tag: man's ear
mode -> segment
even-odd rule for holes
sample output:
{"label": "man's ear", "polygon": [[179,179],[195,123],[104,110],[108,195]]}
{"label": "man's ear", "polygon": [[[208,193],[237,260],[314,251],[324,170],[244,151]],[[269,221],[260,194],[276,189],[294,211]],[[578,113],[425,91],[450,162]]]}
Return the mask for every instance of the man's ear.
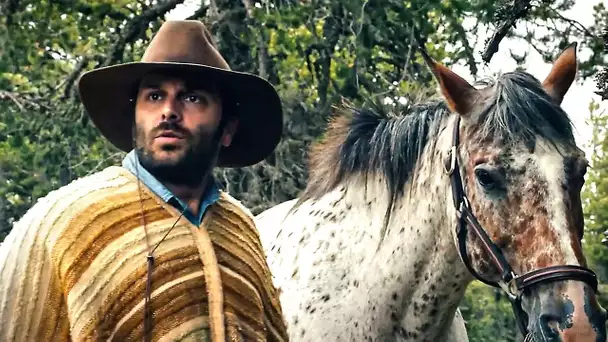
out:
{"label": "man's ear", "polygon": [[228,122],[224,128],[223,134],[221,140],[221,142],[222,146],[227,147],[231,145],[232,139],[237,130],[238,126],[239,123],[238,118],[233,118],[228,121]]}

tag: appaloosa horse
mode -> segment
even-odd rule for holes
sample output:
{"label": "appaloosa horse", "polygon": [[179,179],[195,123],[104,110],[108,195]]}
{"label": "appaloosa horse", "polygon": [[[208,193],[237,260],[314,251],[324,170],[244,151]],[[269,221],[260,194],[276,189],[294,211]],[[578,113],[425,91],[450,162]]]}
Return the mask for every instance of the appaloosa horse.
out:
{"label": "appaloosa horse", "polygon": [[309,184],[301,197],[267,210],[256,218],[276,286],[280,289],[284,314],[292,341],[467,341],[467,334],[457,308],[469,283],[477,278],[508,293],[520,328],[529,341],[606,341],[606,314],[596,301],[596,275],[587,268],[581,245],[583,222],[580,194],[588,161],[575,143],[570,120],[559,104],[577,75],[576,44],[562,52],[543,84],[525,72],[504,73],[494,82],[475,87],[421,51],[439,83],[444,100],[416,105],[402,117],[347,107],[331,124],[323,141],[312,149]]}

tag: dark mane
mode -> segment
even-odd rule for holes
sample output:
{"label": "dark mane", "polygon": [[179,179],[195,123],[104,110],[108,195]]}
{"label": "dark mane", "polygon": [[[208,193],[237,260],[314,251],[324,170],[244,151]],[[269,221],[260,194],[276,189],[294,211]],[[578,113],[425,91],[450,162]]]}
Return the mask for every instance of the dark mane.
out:
{"label": "dark mane", "polygon": [[429,103],[413,105],[405,115],[393,116],[385,112],[349,107],[340,108],[339,115],[331,122],[322,142],[311,147],[309,163],[309,183],[300,200],[318,197],[331,190],[351,175],[361,173],[365,175],[380,173],[385,177],[391,197],[400,195],[430,137],[436,136],[440,128],[439,123],[449,116],[450,112],[444,102],[438,100]]}
{"label": "dark mane", "polygon": [[[307,200],[317,198],[330,191],[353,174],[382,174],[386,180],[390,203],[387,214],[391,214],[393,202],[402,194],[405,185],[414,170],[422,152],[429,142],[434,142],[443,122],[450,114],[446,104],[438,100],[414,105],[400,116],[392,116],[382,112],[350,107],[342,107],[337,117],[331,122],[322,142],[311,147],[309,162],[309,184],[298,201],[298,205]],[[480,114],[477,132],[479,139],[501,139],[503,143],[518,141],[534,142],[537,135],[552,142],[574,143],[571,122],[568,116],[549,96],[543,89],[541,83],[528,73],[519,71],[503,74],[495,81],[484,81],[483,84],[494,87],[494,97]]]}
{"label": "dark mane", "polygon": [[571,120],[563,110],[544,90],[541,83],[537,79],[524,71],[505,73],[494,82],[486,80],[482,83],[495,87],[494,100],[489,102],[487,106],[481,113],[479,121],[478,137],[485,140],[489,137],[502,139],[505,144],[523,140],[527,143],[534,143],[537,137],[548,140],[552,143],[559,143],[574,144],[574,138]]}

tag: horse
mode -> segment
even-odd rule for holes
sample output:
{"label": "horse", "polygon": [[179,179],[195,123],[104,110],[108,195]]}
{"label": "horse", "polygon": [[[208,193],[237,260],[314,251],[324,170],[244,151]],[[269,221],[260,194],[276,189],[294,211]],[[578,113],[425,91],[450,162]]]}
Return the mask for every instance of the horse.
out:
{"label": "horse", "polygon": [[468,341],[466,329],[458,308],[468,285],[477,279],[506,293],[525,341],[606,341],[606,313],[596,299],[597,277],[587,266],[581,243],[584,226],[580,194],[588,164],[583,151],[576,146],[571,119],[560,106],[577,73],[576,42],[560,52],[544,82],[521,70],[504,73],[495,78],[471,83],[429,56],[422,46],[419,50],[438,87],[438,95],[399,113],[340,105],[321,140],[310,148],[308,183],[299,197],[283,202],[256,215],[255,220],[283,309],[291,341]]}

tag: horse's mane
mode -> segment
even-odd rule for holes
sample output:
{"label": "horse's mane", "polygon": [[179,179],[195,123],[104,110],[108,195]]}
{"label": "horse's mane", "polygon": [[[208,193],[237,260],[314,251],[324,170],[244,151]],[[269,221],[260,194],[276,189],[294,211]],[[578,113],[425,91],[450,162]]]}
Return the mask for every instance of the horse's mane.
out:
{"label": "horse's mane", "polygon": [[390,194],[400,194],[429,139],[437,134],[443,119],[450,115],[446,105],[439,100],[422,104],[413,105],[405,114],[397,115],[382,110],[379,106],[374,110],[343,106],[338,109],[339,114],[331,121],[322,141],[312,146],[309,155],[309,180],[308,185],[301,197],[301,201],[311,198],[317,198],[330,191],[351,175],[361,173],[367,175],[380,172],[386,179]]}
{"label": "horse's mane", "polygon": [[[342,182],[356,174],[367,176],[380,173],[386,181],[390,201],[385,224],[395,201],[401,195],[424,149],[429,143],[434,144],[438,134],[451,114],[445,102],[441,100],[432,100],[425,103],[417,104],[398,115],[392,115],[380,110],[363,109],[350,106],[341,106],[336,117],[331,121],[322,141],[312,146],[309,155],[309,182],[295,207],[309,199],[315,199],[332,190]],[[574,143],[571,120],[558,104],[551,99],[537,79],[522,70],[501,75],[495,81],[483,80],[476,84],[494,87],[494,96],[480,114],[476,134],[481,140],[498,138],[504,143],[525,141],[532,146],[538,137],[554,142]]]}

